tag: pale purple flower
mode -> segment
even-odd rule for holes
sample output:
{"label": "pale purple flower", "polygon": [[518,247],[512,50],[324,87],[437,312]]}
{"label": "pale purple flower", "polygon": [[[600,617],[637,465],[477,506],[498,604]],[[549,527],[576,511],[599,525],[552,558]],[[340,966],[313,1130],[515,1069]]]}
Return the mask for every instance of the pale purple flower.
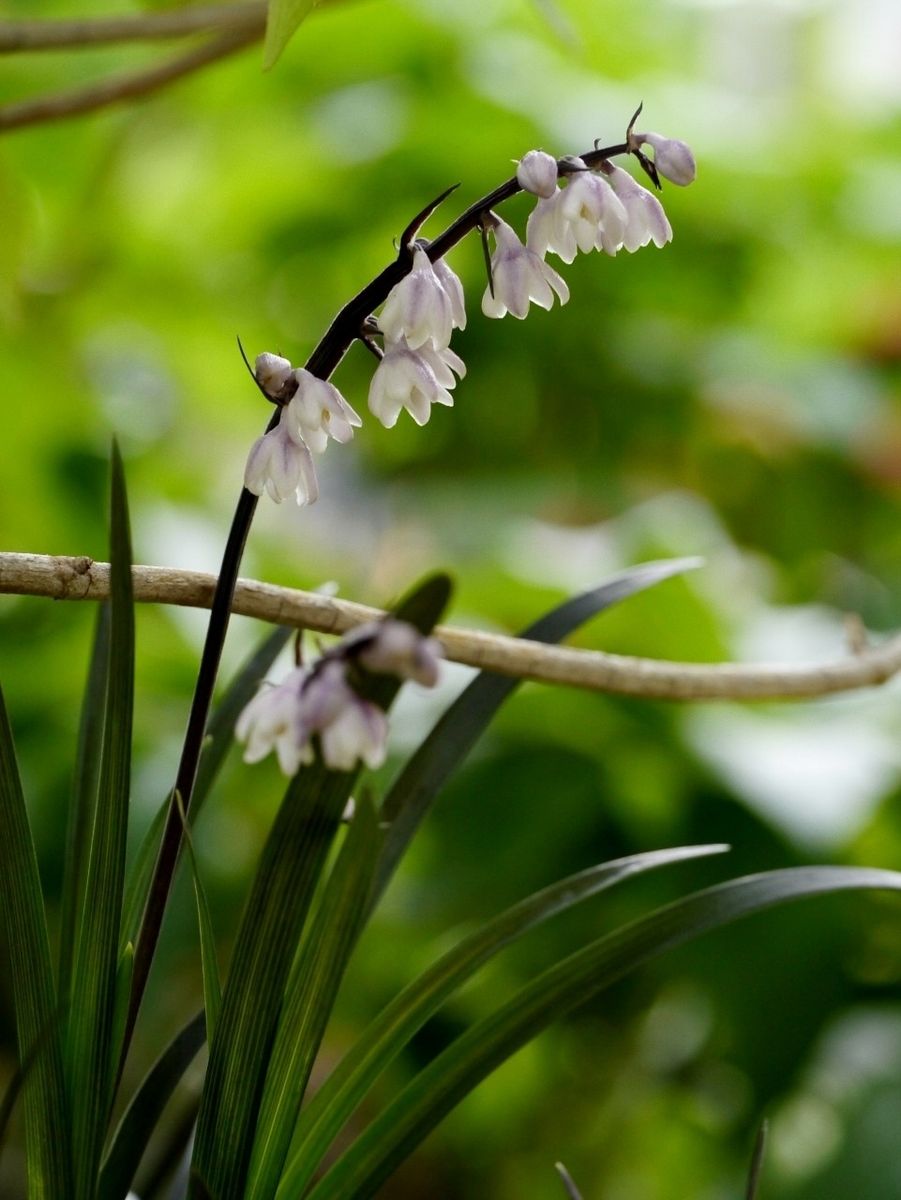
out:
{"label": "pale purple flower", "polygon": [[345,702],[334,717],[320,732],[323,759],[328,767],[335,770],[349,771],[354,769],[360,759],[368,767],[374,769],[382,765],[385,760],[387,749],[388,721],[384,712],[376,705],[363,699],[347,686]]}
{"label": "pale purple flower", "polygon": [[287,407],[284,419],[288,421],[293,435],[307,444],[310,450],[319,453],[324,451],[330,437],[341,444],[349,441],[353,435],[353,427],[359,427],[363,422],[333,384],[319,378],[302,367],[293,372],[298,386]]}
{"label": "pale purple flower", "polygon": [[453,327],[462,330],[466,328],[465,298],[462,284],[459,278],[443,257],[438,259],[432,264],[435,274],[444,288],[449,298],[451,305]]}
{"label": "pale purple flower", "polygon": [[235,733],[238,740],[245,743],[244,762],[256,763],[275,749],[281,771],[288,776],[294,775],[302,763],[312,762],[313,753],[308,734],[302,729],[300,719],[303,686],[308,676],[306,669],[299,667],[291,671],[284,681],[276,686],[264,684],[242,711],[236,724]]}
{"label": "pale purple flower", "polygon": [[526,317],[531,301],[546,309],[551,309],[555,292],[561,304],[569,300],[569,289],[562,277],[543,261],[541,257],[522,243],[510,225],[495,216],[492,229],[496,245],[491,261],[493,289],[487,287],[482,300],[482,311],[487,317],[502,318],[508,311],[521,320]]}
{"label": "pale purple flower", "polygon": [[362,643],[364,647],[356,653],[356,659],[365,669],[377,673],[391,674],[430,687],[437,682],[443,649],[437,638],[424,636],[412,625],[406,622],[389,618],[359,626],[343,639],[349,649]]}
{"label": "pale purple flower", "polygon": [[672,229],[660,202],[652,193],[637,183],[631,175],[621,168],[611,164],[605,171],[613,189],[625,207],[628,218],[623,241],[626,250],[632,252],[652,241],[660,248],[672,239]]}
{"label": "pale purple flower", "polygon": [[[378,320],[379,329],[393,342],[403,337],[411,349],[416,349],[431,340],[436,347],[447,348],[455,322],[455,303],[423,248],[417,247],[414,252],[412,269],[390,292]],[[443,271],[445,278],[453,274],[445,264]]]}
{"label": "pale purple flower", "polygon": [[346,681],[346,662],[338,656],[312,668],[296,667],[279,686],[265,684],[240,714],[235,730],[236,737],[246,744],[244,760],[251,763],[259,761],[274,749],[284,775],[295,775],[301,764],[313,762],[312,737],[319,735],[324,765],[335,770],[350,771],[361,761],[374,769],[384,761],[388,728],[386,716],[380,708],[356,694]]}
{"label": "pale purple flower", "polygon": [[630,141],[639,145],[648,144],[654,148],[654,163],[658,173],[676,185],[687,186],[696,179],[696,164],[692,150],[684,141],[668,138],[652,132],[630,134]]}
{"label": "pale purple flower", "polygon": [[385,351],[371,382],[368,401],[370,410],[387,429],[394,426],[402,409],[406,409],[417,424],[423,425],[428,421],[432,404],[453,405],[453,399],[450,394],[456,383],[453,372],[462,378],[465,373],[465,364],[450,348],[438,349],[431,340],[414,349],[410,347],[403,335],[395,341],[386,338]]}
{"label": "pale purple flower", "polygon": [[565,187],[549,199],[540,201],[529,220],[527,228],[527,245],[542,258],[549,250],[567,262],[572,262],[578,250],[586,253],[598,248],[613,256],[621,246],[627,222],[626,210],[606,179],[590,171],[583,171],[571,175]]}
{"label": "pale purple flower", "polygon": [[522,189],[540,197],[551,198],[557,189],[558,168],[556,160],[550,155],[540,150],[534,150],[527,153],[519,162],[516,173],[516,179]]}
{"label": "pale purple flower", "polygon": [[291,423],[286,417],[286,409],[281,409],[279,425],[256,440],[250,451],[245,468],[244,486],[255,495],[261,495],[264,491],[278,504],[293,493],[300,505],[313,504],[319,497],[319,487],[311,453],[305,442],[291,430]]}

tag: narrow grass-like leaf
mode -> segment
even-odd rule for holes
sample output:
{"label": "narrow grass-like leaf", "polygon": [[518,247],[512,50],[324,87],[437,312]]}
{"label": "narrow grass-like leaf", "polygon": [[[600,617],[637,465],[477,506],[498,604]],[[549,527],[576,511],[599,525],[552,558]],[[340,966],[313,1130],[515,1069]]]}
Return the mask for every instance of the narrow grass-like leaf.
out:
{"label": "narrow grass-like leaf", "polygon": [[70,1129],[58,1025],[58,1013],[38,865],[31,834],[5,702],[0,691],[0,827],[4,832],[0,845],[0,900],[9,950],[19,1058],[22,1065],[29,1196],[37,1200],[67,1200],[71,1193]]}
{"label": "narrow grass-like leaf", "polygon": [[311,901],[357,773],[330,772],[318,762],[302,770],[292,779],[264,849],[240,928],[226,984],[215,1038],[211,1041],[210,1058],[199,1116],[193,1166],[195,1179],[219,1200],[241,1200],[266,1070],[285,985]]}
{"label": "narrow grass-like leaf", "polygon": [[320,0],[270,0],[267,15],[267,25],[264,46],[264,69],[270,68],[277,60],[290,39]]}
{"label": "narrow grass-like leaf", "polygon": [[165,1107],[179,1082],[204,1043],[206,1035],[205,1014],[201,1011],[176,1035],[151,1068],[132,1098],[116,1129],[103,1162],[96,1200],[121,1200],[128,1193],[143,1155]]}
{"label": "narrow grass-like leaf", "polygon": [[621,977],[665,951],[741,917],[791,900],[849,889],[901,890],[901,873],[844,867],[801,867],[741,878],[694,894],[654,912],[593,943],[550,968],[492,1014],[465,1032],[432,1062],[383,1111],[309,1193],[310,1200],[366,1200],[450,1110],[497,1067],[558,1017],[596,995]]}
{"label": "narrow grass-like leaf", "polygon": [[[358,773],[330,771],[319,760],[293,777],[263,851],[239,931],[223,998],[216,1036],[211,1042],[209,1066],[199,1114],[192,1173],[192,1193],[199,1196],[204,1190],[219,1200],[242,1200],[261,1097],[285,987],[321,871]],[[398,606],[395,615],[428,633],[445,608],[450,592],[450,580],[440,575],[429,578]],[[366,683],[365,697],[387,710],[400,685],[393,677],[373,675]]]}
{"label": "narrow grass-like leaf", "polygon": [[176,793],[175,798],[184,828],[184,843],[191,869],[195,895],[198,923],[207,1036],[212,1040],[221,1003],[221,986],[212,918],[207,897],[200,874],[192,837],[180,795]]}
{"label": "narrow grass-like leaf", "polygon": [[129,797],[134,679],[134,612],[132,591],[130,538],[123,466],[117,445],[113,444],[111,490],[110,656],[98,793],[88,844],[88,858],[84,870],[83,904],[78,919],[67,1036],[67,1069],[71,1104],[75,1184],[72,1196],[77,1200],[93,1198],[103,1142],[111,1106],[117,1046],[113,1042]]}
{"label": "narrow grass-like leaf", "polygon": [[292,1145],[292,1156],[278,1192],[278,1200],[287,1200],[299,1196],[320,1165],[328,1147],[381,1074],[439,1008],[489,960],[534,927],[569,908],[641,872],[727,850],[726,846],[712,845],[648,852],[592,867],[552,885],[514,905],[457,944],[399,994],[374,1019],[302,1111]]}
{"label": "narrow grass-like leaf", "polygon": [[[207,735],[199,764],[188,823],[193,826],[211,790],[226,756],[234,741],[234,726],[240,713],[256,692],[262,679],[295,630],[287,627],[278,627],[267,635],[258,647],[243,664],[214,709],[207,728]],[[169,807],[168,796],[157,812],[142,840],[130,872],[124,905],[122,943],[136,940]]]}
{"label": "narrow grass-like leaf", "polygon": [[59,959],[59,996],[68,998],[79,914],[83,907],[84,866],[88,856],[88,842],[96,805],[109,664],[109,602],[98,609],[87,680],[81,708],[72,793],[67,822],[66,850],[61,900]]}
{"label": "narrow grass-like leaf", "polygon": [[[371,904],[375,905],[387,886],[403,854],[442,786],[469,752],[501,705],[522,681],[482,671],[464,690],[443,715],[406,764],[385,797],[382,809],[382,819],[389,826],[377,871]],[[626,570],[599,587],[567,600],[522,631],[520,637],[552,644],[560,641],[589,619],[615,604],[664,580],[701,566],[702,559],[683,558],[643,564]]]}
{"label": "narrow grass-like leaf", "polygon": [[291,971],[265,1084],[250,1169],[246,1200],[270,1200],[275,1195],[309,1077],[350,955],[363,918],[379,845],[378,818],[370,796],[364,794],[357,802],[350,827]]}

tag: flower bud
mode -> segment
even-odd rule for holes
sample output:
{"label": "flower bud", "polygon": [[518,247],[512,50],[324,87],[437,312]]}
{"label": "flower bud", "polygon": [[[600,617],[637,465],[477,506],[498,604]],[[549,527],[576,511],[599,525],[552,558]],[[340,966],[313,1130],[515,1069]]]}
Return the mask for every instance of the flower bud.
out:
{"label": "flower bud", "polygon": [[255,376],[259,384],[268,395],[277,397],[291,377],[293,369],[291,364],[287,359],[271,353],[262,353],[257,356],[255,363]]}
{"label": "flower bud", "polygon": [[652,145],[654,152],[654,162],[659,174],[678,186],[687,186],[696,179],[696,165],[693,153],[688,145],[681,140],[668,138],[656,133],[641,133],[633,135],[635,143]]}
{"label": "flower bud", "polygon": [[552,196],[556,192],[558,172],[556,160],[550,155],[540,150],[534,150],[527,153],[519,162],[516,174],[517,181],[524,190],[544,198]]}

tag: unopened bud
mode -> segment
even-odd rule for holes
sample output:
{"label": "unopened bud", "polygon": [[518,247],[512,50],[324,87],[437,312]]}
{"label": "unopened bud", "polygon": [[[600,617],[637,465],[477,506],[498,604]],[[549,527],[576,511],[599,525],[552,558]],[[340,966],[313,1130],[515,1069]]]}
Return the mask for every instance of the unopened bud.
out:
{"label": "unopened bud", "polygon": [[268,395],[278,396],[291,377],[293,370],[292,365],[287,359],[271,353],[262,353],[257,356],[255,363],[255,376],[259,384]]}
{"label": "unopened bud", "polygon": [[556,160],[550,155],[540,150],[534,150],[527,153],[519,162],[516,174],[517,181],[524,190],[544,198],[552,196],[557,188],[558,169]]}
{"label": "unopened bud", "polygon": [[654,163],[659,174],[678,186],[687,186],[696,179],[696,163],[691,149],[684,141],[668,138],[653,132],[633,134],[632,139],[639,144],[648,144],[654,148]]}

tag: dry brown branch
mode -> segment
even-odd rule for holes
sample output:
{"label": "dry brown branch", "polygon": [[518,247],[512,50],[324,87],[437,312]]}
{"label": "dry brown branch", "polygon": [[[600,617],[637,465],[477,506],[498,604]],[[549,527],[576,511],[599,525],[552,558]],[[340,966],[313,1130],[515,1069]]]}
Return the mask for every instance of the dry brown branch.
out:
{"label": "dry brown branch", "polygon": [[142,13],[93,19],[0,21],[0,53],[71,49],[115,43],[160,40],[242,26],[254,26],[261,32],[266,20],[266,3],[256,1],[251,3],[200,5],[169,11]]}
{"label": "dry brown branch", "polygon": [[73,117],[114,104],[150,94],[183,77],[244,48],[261,37],[264,24],[239,24],[183,54],[145,70],[105,79],[77,90],[52,94],[10,104],[0,109],[0,132],[51,121]]}
{"label": "dry brown branch", "polygon": [[[644,698],[681,700],[722,699],[745,700],[810,698],[882,684],[901,671],[901,635],[895,635],[882,644],[832,662],[809,665],[697,664],[670,662],[548,645],[516,638],[441,626],[436,631],[450,660],[520,678],[567,685]],[[381,615],[381,611],[357,603],[248,580],[238,580],[232,611],[271,622],[306,628],[323,633],[340,633]],[[51,597],[65,600],[106,599],[109,589],[109,566],[89,558],[0,553],[0,593]],[[215,584],[214,575],[150,566],[136,566],[133,571],[135,598],[140,601],[204,608],[210,606]]]}

